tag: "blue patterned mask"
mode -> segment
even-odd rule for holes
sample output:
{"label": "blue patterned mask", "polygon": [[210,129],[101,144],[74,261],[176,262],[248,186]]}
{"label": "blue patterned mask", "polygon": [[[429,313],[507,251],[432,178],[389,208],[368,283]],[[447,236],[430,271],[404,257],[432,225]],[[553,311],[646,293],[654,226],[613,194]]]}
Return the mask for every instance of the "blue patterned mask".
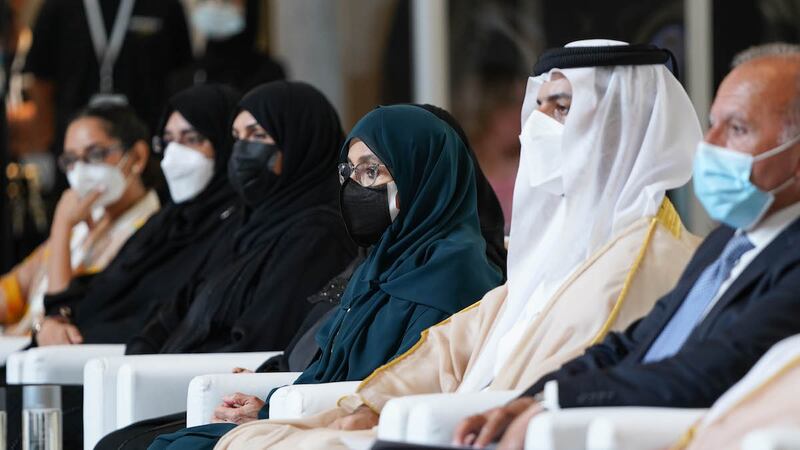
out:
{"label": "blue patterned mask", "polygon": [[796,180],[793,176],[777,188],[766,192],[761,190],[750,181],[753,163],[772,157],[792,147],[800,138],[797,136],[785,143],[755,157],[744,153],[713,145],[703,141],[699,143],[694,163],[693,180],[695,193],[706,210],[713,219],[738,229],[750,229],[759,222],[772,204],[777,193],[790,186]]}

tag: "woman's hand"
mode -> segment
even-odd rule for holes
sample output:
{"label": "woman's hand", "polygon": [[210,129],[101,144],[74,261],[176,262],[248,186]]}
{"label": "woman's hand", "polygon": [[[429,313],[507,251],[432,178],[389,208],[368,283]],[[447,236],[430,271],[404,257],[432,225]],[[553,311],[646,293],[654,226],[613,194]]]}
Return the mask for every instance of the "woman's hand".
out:
{"label": "woman's hand", "polygon": [[235,367],[232,372],[234,374],[243,374],[254,373],[253,371],[245,368],[239,367]]}
{"label": "woman's hand", "polygon": [[328,427],[332,429],[352,431],[357,430],[368,430],[378,425],[379,419],[379,415],[366,406],[362,405],[352,413],[346,416],[340,418],[331,423]]}
{"label": "woman's hand", "polygon": [[36,335],[36,341],[39,346],[60,345],[66,345],[81,344],[83,340],[81,333],[75,326],[67,322],[66,319],[61,318],[47,317],[43,321],[39,330]]}
{"label": "woman's hand", "polygon": [[92,227],[91,214],[92,205],[99,199],[103,192],[98,190],[90,192],[84,197],[80,197],[77,192],[71,189],[67,189],[62,195],[56,207],[53,222],[53,227],[57,226],[64,229],[70,230],[76,225],[81,222],[86,222]]}
{"label": "woman's hand", "polygon": [[215,409],[214,416],[211,422],[218,423],[228,423],[241,424],[258,420],[258,414],[265,402],[255,396],[246,395],[241,393],[236,393],[232,395],[223,397],[223,403]]}

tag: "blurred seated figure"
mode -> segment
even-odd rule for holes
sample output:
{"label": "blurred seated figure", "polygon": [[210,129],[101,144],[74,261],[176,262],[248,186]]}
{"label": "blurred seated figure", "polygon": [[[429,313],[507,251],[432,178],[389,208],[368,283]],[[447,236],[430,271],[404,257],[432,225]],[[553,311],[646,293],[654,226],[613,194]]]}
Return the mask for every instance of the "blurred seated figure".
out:
{"label": "blurred seated figure", "polygon": [[125,343],[142,328],[162,302],[171,298],[198,273],[215,262],[205,259],[214,246],[225,238],[242,209],[228,179],[228,163],[231,153],[232,139],[228,123],[239,98],[239,94],[227,86],[210,84],[188,89],[170,98],[154,141],[156,151],[163,154],[161,165],[172,199],[134,235],[105,271],[97,275],[77,277],[63,291],[47,295],[45,302],[49,317],[43,324],[39,346],[66,342],[59,338],[58,328],[65,328],[65,318],[58,313],[68,308],[71,313],[68,318],[85,343]]}
{"label": "blurred seated figure", "polygon": [[[60,292],[67,288],[74,278],[103,271],[127,241],[160,207],[158,196],[146,186],[158,177],[152,166],[147,128],[128,107],[106,104],[87,108],[79,113],[69,124],[59,165],[69,180],[70,187],[59,200],[48,240],[0,280],[0,320],[7,325],[6,334],[23,335],[41,327],[45,295]],[[66,325],[70,311],[65,309],[56,320],[59,331],[45,332],[53,342],[79,343],[83,340],[77,330]]]}
{"label": "blurred seated figure", "polygon": [[[305,384],[360,380],[375,369],[408,351],[420,338],[423,331],[469,305],[503,281],[501,269],[487,260],[485,241],[481,235],[478,217],[474,161],[463,140],[451,126],[426,109],[411,104],[376,108],[358,122],[346,140],[340,163],[342,215],[352,237],[363,246],[372,246],[365,260],[355,271],[345,290],[338,310],[322,327],[317,336],[319,350],[315,359],[294,383]],[[215,424],[185,430],[158,438],[153,446],[174,448],[207,447],[235,425],[267,416],[268,407],[258,396],[251,396],[234,405],[222,405],[217,410]],[[203,444],[198,441],[198,433],[210,436]]]}
{"label": "blurred seated figure", "polygon": [[[686,183],[691,171],[691,145],[700,137],[699,126],[686,94],[662,63],[668,59],[664,52],[653,48],[634,59],[619,59],[630,52],[625,48],[613,50],[614,42],[599,41],[591,52],[615,54],[618,66],[594,68],[591,61],[581,61],[586,67],[560,69],[546,60],[530,83],[523,112],[522,159],[517,183],[508,262],[509,282],[487,294],[478,304],[425,331],[417,346],[367,376],[356,394],[342,399],[339,407],[289,425],[271,421],[254,421],[235,428],[221,439],[217,448],[345,448],[341,438],[349,434],[373,438],[380,410],[389,399],[404,395],[517,388],[580,351],[611,329],[618,329],[637,320],[675,280],[694,248],[695,238],[683,229],[679,218],[665,197],[665,190]],[[572,104],[568,114],[556,114],[552,99],[568,96]],[[167,444],[172,437],[164,436],[152,448],[182,448]],[[675,128],[683,131],[667,139],[664,130]],[[635,92],[630,102],[619,102],[622,95]]]}
{"label": "blurred seated figure", "polygon": [[204,258],[204,266],[172,297],[163,299],[147,324],[129,340],[126,352],[130,354],[219,352],[283,350],[312,307],[305,299],[321,289],[323,284],[342,271],[355,256],[356,248],[347,233],[338,211],[337,176],[334,167],[343,136],[337,114],[326,98],[316,89],[304,83],[277,81],[260,86],[245,96],[238,104],[232,132],[235,141],[228,166],[228,179],[244,206],[240,215],[226,227],[224,238],[217,241]]}
{"label": "blurred seated figure", "polygon": [[198,0],[190,7],[191,11],[190,20],[194,28],[206,41],[202,53],[193,64],[174,73],[170,80],[170,86],[174,90],[194,84],[213,83],[225,83],[245,92],[261,84],[286,78],[283,67],[267,54],[260,51],[256,48],[259,27],[265,17],[263,13],[267,3],[260,0]]}
{"label": "blurred seated figure", "polygon": [[735,385],[717,400],[702,420],[688,431],[684,439],[673,448],[677,450],[726,449],[739,450],[745,436],[755,430],[775,427],[800,429],[800,399],[797,394],[800,390],[800,334],[780,342],[770,349],[740,382]]}
{"label": "blurred seated figure", "polygon": [[710,112],[710,128],[697,147],[693,176],[695,192],[710,216],[721,223],[701,244],[676,285],[664,295],[647,315],[621,332],[612,333],[583,353],[536,377],[525,393],[502,407],[465,419],[456,431],[455,442],[483,446],[502,437],[500,448],[522,448],[529,420],[546,408],[617,406],[644,406],[706,409],[743,377],[775,343],[800,332],[800,254],[795,250],[800,234],[800,88],[800,45],[772,44],[747,50],[736,58],[733,69],[720,85]]}

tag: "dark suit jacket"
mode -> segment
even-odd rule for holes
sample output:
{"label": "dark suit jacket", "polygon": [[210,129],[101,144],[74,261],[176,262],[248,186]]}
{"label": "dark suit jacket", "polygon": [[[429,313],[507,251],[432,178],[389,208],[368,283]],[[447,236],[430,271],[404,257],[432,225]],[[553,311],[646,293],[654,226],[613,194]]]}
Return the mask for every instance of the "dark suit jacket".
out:
{"label": "dark suit jacket", "polygon": [[651,312],[621,333],[610,333],[602,343],[589,347],[584,354],[563,365],[560,369],[545,376],[523,394],[531,396],[541,391],[548,380],[558,380],[559,402],[562,407],[619,406],[709,407],[715,400],[741,378],[772,345],[789,336],[800,333],[800,218],[773,240],[748,266],[730,286],[702,322],[698,324],[678,353],[672,357],[651,364],[643,364],[641,360],[653,342],[679,307],[703,270],[717,259],[734,232],[730,227],[719,227],[701,244],[673,290],[660,299]]}

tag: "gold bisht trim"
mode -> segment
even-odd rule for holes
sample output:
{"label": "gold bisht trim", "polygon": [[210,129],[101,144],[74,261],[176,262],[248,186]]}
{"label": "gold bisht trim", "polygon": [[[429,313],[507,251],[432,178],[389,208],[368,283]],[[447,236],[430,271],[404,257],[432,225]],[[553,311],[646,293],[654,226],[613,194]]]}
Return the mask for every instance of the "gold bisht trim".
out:
{"label": "gold bisht trim", "polygon": [[644,242],[640,248],[638,254],[634,263],[627,275],[624,284],[608,318],[601,329],[591,341],[589,345],[595,345],[603,340],[615,322],[620,313],[634,279],[649,247],[658,224],[664,226],[676,239],[680,238],[682,227],[681,219],[674,207],[667,197],[665,197],[656,216],[650,222]]}
{"label": "gold bisht trim", "polygon": [[[359,390],[382,372],[397,364],[415,352],[427,339],[429,328],[422,331],[419,340],[408,350],[391,361],[376,369],[358,385],[357,391]],[[456,313],[457,314],[464,313],[479,306],[480,301],[478,301],[473,304]],[[431,328],[441,326],[446,324],[451,320],[452,316],[431,327]],[[363,402],[369,407],[374,410],[367,402]]]}
{"label": "gold bisht trim", "polygon": [[0,290],[4,291],[6,302],[6,323],[15,323],[21,319],[25,312],[26,306],[22,296],[20,285],[16,276],[13,272],[1,278],[0,279]]}
{"label": "gold bisht trim", "polygon": [[[730,412],[743,404],[765,389],[789,371],[800,365],[800,356],[792,359],[788,362],[779,370],[770,376],[754,389],[749,392],[733,405],[729,409]],[[676,445],[670,448],[670,450],[683,450],[690,444],[696,434],[699,425],[699,421],[687,431]],[[720,416],[724,417],[727,413]]]}
{"label": "gold bisht trim", "polygon": [[677,239],[681,238],[683,226],[680,216],[669,199],[665,196],[663,201],[655,218]]}

